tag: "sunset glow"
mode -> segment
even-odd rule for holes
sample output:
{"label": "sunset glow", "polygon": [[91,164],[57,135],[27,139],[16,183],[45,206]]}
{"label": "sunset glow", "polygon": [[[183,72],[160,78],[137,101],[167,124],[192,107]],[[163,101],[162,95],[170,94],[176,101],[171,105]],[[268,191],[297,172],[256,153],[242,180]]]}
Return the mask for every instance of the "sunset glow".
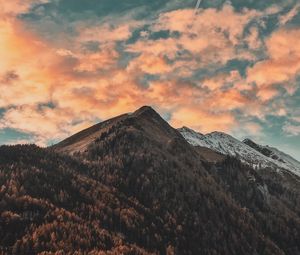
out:
{"label": "sunset glow", "polygon": [[124,1],[92,0],[88,1],[80,0],[0,0],[0,144],[30,142],[45,146],[50,144],[93,124],[125,112],[131,112],[143,105],[150,105],[175,127],[188,126],[200,132],[224,131],[240,138],[251,137],[275,146],[279,144],[288,152],[299,159],[300,139],[300,91],[299,87],[300,61],[300,6],[298,1],[203,1],[195,15],[196,1],[168,1],[158,0],[150,2],[140,0]]}

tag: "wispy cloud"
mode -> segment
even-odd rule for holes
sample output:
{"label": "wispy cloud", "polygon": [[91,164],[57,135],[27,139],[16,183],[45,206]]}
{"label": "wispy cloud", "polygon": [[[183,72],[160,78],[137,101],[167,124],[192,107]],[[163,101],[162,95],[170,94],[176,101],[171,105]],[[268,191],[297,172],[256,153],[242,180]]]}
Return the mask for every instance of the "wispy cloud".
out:
{"label": "wispy cloud", "polygon": [[285,14],[280,16],[279,19],[279,21],[280,25],[284,25],[288,23],[290,21],[297,15],[299,14],[300,8],[300,4],[295,4],[297,5],[293,6],[291,10]]}
{"label": "wispy cloud", "polygon": [[300,123],[298,124],[293,124],[289,122],[287,123],[283,126],[283,131],[288,135],[292,136],[296,136],[300,135]]}

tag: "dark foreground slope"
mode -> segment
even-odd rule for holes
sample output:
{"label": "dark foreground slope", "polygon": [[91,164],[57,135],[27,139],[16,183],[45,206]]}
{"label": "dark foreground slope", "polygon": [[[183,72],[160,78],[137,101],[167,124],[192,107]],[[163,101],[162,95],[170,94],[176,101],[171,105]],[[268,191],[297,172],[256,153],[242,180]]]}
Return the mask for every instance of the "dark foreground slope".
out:
{"label": "dark foreground slope", "polygon": [[[206,164],[197,149],[188,144],[176,130],[171,127],[154,111],[148,107],[144,107],[130,115],[122,116],[84,131],[49,149],[42,149],[35,146],[0,147],[0,245],[5,254],[53,254],[58,251],[71,254],[115,254],[261,254],[292,254],[284,247],[279,247],[274,239],[261,225],[261,221],[249,210],[243,209],[238,197],[232,197],[233,191],[227,190],[224,179],[217,177],[210,163]],[[288,235],[294,235],[289,230]]]}
{"label": "dark foreground slope", "polygon": [[300,178],[291,173],[285,172],[279,174],[271,169],[263,169],[255,170],[248,166],[244,165],[235,158],[226,158],[224,161],[211,165],[210,172],[217,182],[226,190],[226,194],[230,194],[239,205],[246,211],[252,214],[256,218],[258,231],[262,232],[267,236],[281,249],[287,254],[300,254]]}

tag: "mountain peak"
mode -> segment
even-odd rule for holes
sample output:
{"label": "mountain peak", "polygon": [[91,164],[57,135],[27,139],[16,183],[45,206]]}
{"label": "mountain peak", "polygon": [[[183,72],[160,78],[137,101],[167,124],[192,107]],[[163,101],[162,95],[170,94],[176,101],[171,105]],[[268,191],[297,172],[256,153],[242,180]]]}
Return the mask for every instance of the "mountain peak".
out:
{"label": "mountain peak", "polygon": [[243,144],[244,143],[253,148],[254,147],[260,147],[258,144],[249,138],[247,138],[243,140]]}
{"label": "mountain peak", "polygon": [[193,135],[200,136],[204,136],[202,133],[195,131],[192,129],[186,126],[184,126],[182,127],[177,129],[182,135],[183,133],[187,135],[186,136],[190,135],[193,136]]}
{"label": "mountain peak", "polygon": [[247,138],[243,140],[243,143],[246,144],[257,151],[268,157],[271,157],[272,153],[272,151],[267,147],[269,146],[263,146],[258,144],[252,140],[248,138]]}
{"label": "mountain peak", "polygon": [[145,105],[141,107],[134,112],[137,113],[141,113],[150,111],[154,112],[152,111],[156,112],[155,111],[151,106]]}
{"label": "mountain peak", "polygon": [[245,138],[243,141],[243,143],[247,143],[245,144],[253,142],[254,143],[250,138]]}
{"label": "mountain peak", "polygon": [[132,115],[132,116],[137,117],[143,116],[152,117],[152,118],[155,117],[159,117],[160,119],[160,115],[150,106],[142,106],[142,107],[135,111]]}
{"label": "mountain peak", "polygon": [[205,135],[216,136],[225,137],[229,137],[234,138],[232,136],[224,132],[218,131],[214,131]]}
{"label": "mountain peak", "polygon": [[102,135],[106,133],[111,129],[131,128],[127,130],[142,130],[146,134],[152,139],[156,140],[167,139],[166,141],[178,137],[185,141],[180,135],[180,134],[171,127],[152,107],[148,106],[143,106],[134,112],[130,114],[124,114],[95,125],[76,134],[72,136],[53,146],[52,148],[66,153],[73,154],[76,152],[84,152],[88,147],[92,143]]}

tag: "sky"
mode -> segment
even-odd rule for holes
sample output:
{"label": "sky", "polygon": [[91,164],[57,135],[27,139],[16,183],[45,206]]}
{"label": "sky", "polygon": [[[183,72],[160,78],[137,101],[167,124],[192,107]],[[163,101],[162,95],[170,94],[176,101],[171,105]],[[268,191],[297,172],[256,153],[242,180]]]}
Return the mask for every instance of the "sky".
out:
{"label": "sky", "polygon": [[122,113],[131,112],[144,105],[151,105],[174,127],[188,126],[202,133],[222,131],[241,139],[248,137],[260,143],[277,147],[300,160],[300,0],[271,0],[265,1],[243,0],[203,0],[195,13],[196,0],[47,0],[0,0],[0,144],[35,143],[41,146],[47,146],[89,126]]}

